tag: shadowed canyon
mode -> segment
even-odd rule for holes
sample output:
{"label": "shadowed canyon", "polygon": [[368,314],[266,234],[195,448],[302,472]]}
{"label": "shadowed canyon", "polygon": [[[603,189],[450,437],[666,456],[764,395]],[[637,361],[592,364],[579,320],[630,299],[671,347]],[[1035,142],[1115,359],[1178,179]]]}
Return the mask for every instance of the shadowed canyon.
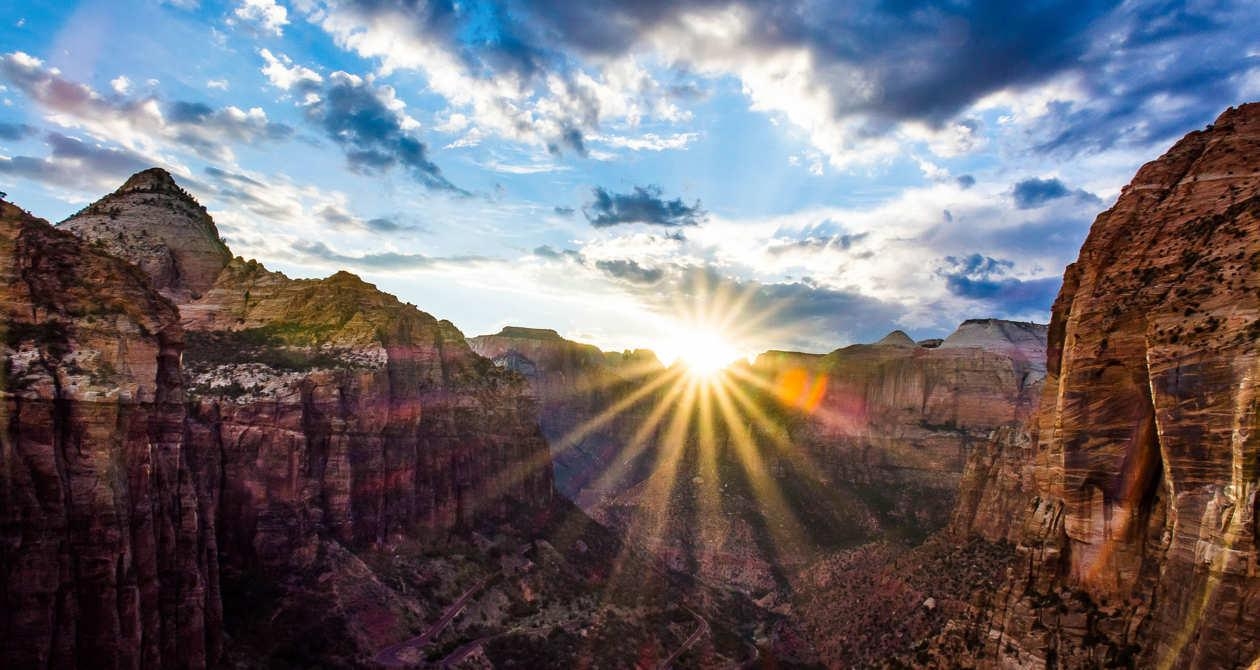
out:
{"label": "shadowed canyon", "polygon": [[[1067,267],[1048,324],[971,317],[944,338],[916,342],[903,331],[822,354],[771,350],[703,375],[644,349],[606,352],[530,322],[474,337],[344,270],[322,279],[295,279],[233,254],[207,211],[163,168],[138,171],[113,192],[55,226],[0,200],[0,301],[5,359],[0,457],[0,666],[11,668],[499,667],[632,668],[671,667],[1256,668],[1260,658],[1260,135],[1260,103],[1227,110],[1140,169],[1112,206],[1096,217],[1076,262]],[[688,286],[697,308],[738,321],[743,297],[696,276]]]}

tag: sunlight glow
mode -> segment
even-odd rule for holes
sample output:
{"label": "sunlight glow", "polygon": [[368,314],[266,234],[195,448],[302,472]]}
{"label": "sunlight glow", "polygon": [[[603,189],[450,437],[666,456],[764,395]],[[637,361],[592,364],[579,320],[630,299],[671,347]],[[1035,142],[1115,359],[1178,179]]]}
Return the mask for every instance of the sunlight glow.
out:
{"label": "sunlight glow", "polygon": [[666,341],[658,345],[659,356],[665,363],[679,362],[683,364],[691,375],[700,378],[711,378],[742,356],[736,348],[716,332],[704,329],[691,329],[677,333]]}

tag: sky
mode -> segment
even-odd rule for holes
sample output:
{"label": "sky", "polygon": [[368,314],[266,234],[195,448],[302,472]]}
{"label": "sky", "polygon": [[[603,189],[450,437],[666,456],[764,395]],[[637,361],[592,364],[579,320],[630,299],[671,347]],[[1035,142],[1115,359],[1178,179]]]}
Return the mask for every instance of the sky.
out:
{"label": "sky", "polygon": [[743,354],[771,348],[824,352],[901,328],[916,338],[945,336],[966,318],[995,317],[1046,322],[1066,264],[1073,261],[1095,215],[1109,207],[1138,167],[1230,106],[1260,98],[1260,4],[1252,2],[928,2],[503,0],[499,1],[152,0],[0,1],[0,188],[10,200],[56,223],[147,167],[163,166],[207,207],[233,251],[294,277],[322,277],[344,268],[474,336],[511,324],[548,328],[607,349],[655,347],[720,323],[721,335]]}

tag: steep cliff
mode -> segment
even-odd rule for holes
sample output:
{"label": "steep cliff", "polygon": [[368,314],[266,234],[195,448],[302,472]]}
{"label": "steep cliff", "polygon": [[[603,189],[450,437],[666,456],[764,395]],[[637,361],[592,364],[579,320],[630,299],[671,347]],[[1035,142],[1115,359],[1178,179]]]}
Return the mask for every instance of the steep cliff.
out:
{"label": "steep cliff", "polygon": [[[1075,264],[1070,265],[1054,308],[1049,341],[1048,374],[1035,427],[994,443],[976,468],[993,473],[970,482],[979,489],[963,496],[978,503],[957,517],[958,531],[1017,542],[1018,565],[994,610],[975,612],[981,646],[968,657],[979,665],[1090,667],[1112,664],[1146,667],[1253,667],[1260,655],[1260,574],[1257,526],[1260,449],[1255,440],[1260,407],[1256,393],[1257,339],[1260,335],[1260,177],[1255,158],[1260,147],[1260,103],[1227,110],[1210,128],[1187,135],[1162,157],[1143,166],[1112,208],[1098,216]],[[1021,508],[1017,524],[999,518]]]}
{"label": "steep cliff", "polygon": [[[1045,325],[995,320],[964,321],[941,345],[931,348],[920,347],[898,330],[873,345],[852,345],[820,357],[770,352],[759,357],[752,368],[756,390],[792,410],[786,420],[792,443],[807,454],[830,481],[863,484],[890,493],[891,514],[922,534],[945,525],[970,449],[986,442],[994,429],[1022,422],[1033,413],[1045,366]],[[925,495],[940,504],[922,505]]]}
{"label": "steep cliff", "polygon": [[216,657],[221,619],[214,519],[200,504],[190,449],[184,438],[185,406],[179,359],[185,343],[175,307],[151,289],[145,276],[132,266],[34,218],[7,202],[0,201],[0,331],[4,332],[3,431],[0,435],[0,641],[0,664],[9,667],[204,667]]}

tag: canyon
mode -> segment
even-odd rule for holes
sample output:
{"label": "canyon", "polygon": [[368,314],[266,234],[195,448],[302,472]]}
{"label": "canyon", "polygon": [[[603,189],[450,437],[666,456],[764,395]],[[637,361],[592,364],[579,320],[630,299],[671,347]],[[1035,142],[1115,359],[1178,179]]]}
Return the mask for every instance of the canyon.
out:
{"label": "canyon", "polygon": [[0,199],[0,304],[4,311],[4,424],[0,447],[0,659],[4,667],[378,667],[383,666],[736,667],[755,663],[839,667],[1091,668],[1095,667],[1248,668],[1260,658],[1260,471],[1255,343],[1260,335],[1260,103],[1231,109],[1145,166],[1094,224],[1054,303],[1049,326],[992,319],[967,319],[948,338],[916,342],[903,332],[822,354],[769,351],[703,381],[645,351],[604,352],[545,329],[515,326],[475,338],[343,271],[322,279],[293,279],[231,254],[207,212],[162,169],[146,170],[56,227]]}

